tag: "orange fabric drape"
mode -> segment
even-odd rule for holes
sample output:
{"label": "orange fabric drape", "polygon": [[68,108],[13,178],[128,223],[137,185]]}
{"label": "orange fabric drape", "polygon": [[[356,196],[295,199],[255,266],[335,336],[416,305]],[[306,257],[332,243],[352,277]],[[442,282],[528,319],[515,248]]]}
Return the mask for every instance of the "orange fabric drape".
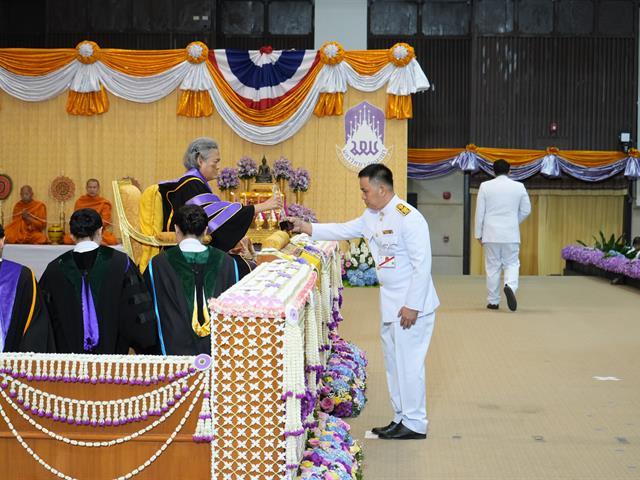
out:
{"label": "orange fabric drape", "polygon": [[[596,167],[610,164],[626,158],[627,154],[617,151],[605,151],[555,150],[555,154],[577,165],[588,167]],[[480,156],[487,160],[492,161],[499,159],[507,160],[512,166],[521,166],[538,160],[549,153],[545,150],[507,149],[478,147],[475,151]],[[461,149],[408,149],[408,163],[437,163],[454,157],[465,150]]]}
{"label": "orange fabric drape", "polygon": [[120,72],[131,75],[138,76],[148,76],[161,73],[179,64],[187,59],[187,53],[184,49],[174,50],[146,50],[142,51],[114,49],[100,49],[101,54],[100,61],[106,65]]}
{"label": "orange fabric drape", "polygon": [[386,119],[397,119],[401,120],[413,118],[412,109],[412,101],[410,95],[403,96],[399,96],[391,94],[388,94],[387,98],[386,115]]}
{"label": "orange fabric drape", "polygon": [[321,93],[316,106],[314,110],[314,114],[319,117],[328,116],[339,116],[343,114],[343,107],[344,93],[340,92],[334,93]]}
{"label": "orange fabric drape", "polygon": [[389,63],[388,54],[388,50],[364,50],[366,51],[359,50],[357,51],[349,51],[345,52],[344,60],[360,75],[372,75],[376,73]]}
{"label": "orange fabric drape", "polygon": [[245,121],[254,125],[263,126],[272,126],[280,124],[289,118],[298,110],[310,91],[320,70],[323,65],[319,62],[313,67],[307,76],[290,95],[276,105],[272,107],[262,110],[256,110],[246,106],[233,89],[227,84],[222,75],[210,62],[207,62],[207,66],[216,85],[220,93],[224,98],[228,105],[233,109],[235,113]]}
{"label": "orange fabric drape", "polygon": [[83,93],[75,92],[70,90],[68,94],[68,99],[66,109],[69,114],[87,116],[104,113],[109,110],[109,101],[107,93],[103,85],[99,92],[91,92]]}
{"label": "orange fabric drape", "polygon": [[207,91],[195,91],[185,90],[181,92],[177,111],[178,115],[197,118],[202,117],[207,117],[213,115],[213,104],[210,93]]}
{"label": "orange fabric drape", "polygon": [[431,163],[435,163],[455,157],[465,150],[462,148],[436,148],[432,149],[408,149],[408,163],[422,163],[426,164]]}
{"label": "orange fabric drape", "polygon": [[17,48],[13,49],[0,49],[0,67],[18,75],[33,76],[40,76],[48,74],[59,69],[72,62],[77,57],[77,51],[75,48],[65,49],[38,49]]}

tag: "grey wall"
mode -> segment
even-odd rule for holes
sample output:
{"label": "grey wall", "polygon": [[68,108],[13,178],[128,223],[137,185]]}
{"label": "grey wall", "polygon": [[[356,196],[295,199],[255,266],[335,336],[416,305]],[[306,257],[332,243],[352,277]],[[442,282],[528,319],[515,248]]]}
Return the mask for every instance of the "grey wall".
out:
{"label": "grey wall", "polygon": [[319,49],[322,44],[329,41],[339,42],[345,50],[367,50],[367,0],[322,0],[315,2],[314,43],[314,48]]}
{"label": "grey wall", "polygon": [[[462,274],[463,258],[463,195],[464,177],[461,172],[431,180],[408,180],[408,191],[418,193],[418,208],[429,224],[433,259],[432,274]],[[443,198],[443,192],[448,192],[452,195],[449,200]]]}

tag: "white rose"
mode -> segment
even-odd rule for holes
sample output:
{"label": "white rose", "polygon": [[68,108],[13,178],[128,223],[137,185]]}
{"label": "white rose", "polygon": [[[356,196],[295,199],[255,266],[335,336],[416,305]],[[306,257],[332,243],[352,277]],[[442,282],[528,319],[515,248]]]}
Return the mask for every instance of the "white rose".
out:
{"label": "white rose", "polygon": [[367,260],[368,265],[372,266],[373,264],[373,260],[370,256]]}
{"label": "white rose", "polygon": [[366,258],[364,254],[361,254],[359,257],[359,262],[362,263],[366,263]]}

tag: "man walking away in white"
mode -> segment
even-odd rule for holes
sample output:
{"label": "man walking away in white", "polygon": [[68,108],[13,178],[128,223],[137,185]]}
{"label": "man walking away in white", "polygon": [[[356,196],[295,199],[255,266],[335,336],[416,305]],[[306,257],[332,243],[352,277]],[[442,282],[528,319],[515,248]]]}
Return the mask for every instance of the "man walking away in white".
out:
{"label": "man walking away in white", "polygon": [[478,192],[475,217],[475,236],[481,243],[484,249],[488,302],[487,309],[498,309],[500,301],[500,274],[504,271],[504,290],[509,310],[514,311],[518,308],[515,294],[518,288],[520,235],[519,224],[530,214],[531,208],[530,201],[524,185],[509,178],[510,164],[506,161],[501,159],[494,162],[493,167],[496,178],[482,183]]}
{"label": "man walking away in white", "polygon": [[361,216],[346,223],[310,224],[297,219],[290,219],[294,224],[294,231],[306,233],[318,240],[365,238],[375,261],[380,285],[381,335],[388,386],[395,417],[387,426],[371,429],[381,439],[405,440],[426,438],[427,430],[425,359],[434,327],[435,311],[439,303],[431,277],[431,249],[428,225],[421,213],[394,194],[392,171],[382,164],[371,164],[359,172],[359,182],[363,200],[367,208]]}

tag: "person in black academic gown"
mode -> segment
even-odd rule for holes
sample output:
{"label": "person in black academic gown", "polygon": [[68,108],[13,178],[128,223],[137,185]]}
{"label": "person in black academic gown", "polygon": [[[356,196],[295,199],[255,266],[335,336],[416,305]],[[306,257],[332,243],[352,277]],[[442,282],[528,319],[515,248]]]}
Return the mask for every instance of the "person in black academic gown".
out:
{"label": "person in black academic gown", "polygon": [[203,209],[195,205],[185,205],[176,212],[175,219],[176,238],[180,245],[165,250],[153,258],[144,275],[153,299],[158,323],[159,344],[163,355],[193,355],[201,353],[211,354],[210,338],[211,322],[207,300],[212,297],[216,297],[236,282],[241,276],[235,260],[228,254],[214,247],[202,245],[202,238],[206,232],[208,218]]}
{"label": "person in black academic gown", "polygon": [[226,252],[233,248],[246,234],[256,214],[267,211],[280,208],[282,201],[277,195],[260,204],[243,206],[239,203],[224,202],[214,195],[208,182],[217,178],[220,160],[220,154],[217,142],[207,137],[201,137],[192,141],[184,154],[183,163],[187,171],[183,176],[176,180],[159,183],[159,189],[163,204],[163,231],[173,231],[175,223],[175,213],[182,206],[188,203],[196,204],[203,207],[209,219],[208,231],[213,237],[211,245]]}
{"label": "person in black academic gown", "polygon": [[100,245],[102,232],[102,219],[94,209],[80,209],[72,214],[70,221],[70,233],[76,244],[73,250],[65,253],[49,263],[40,281],[54,331],[57,351],[67,353],[126,354],[132,348],[139,353],[153,352],[157,335],[150,295],[136,266],[127,255],[112,248]]}
{"label": "person in black academic gown", "polygon": [[49,318],[33,273],[29,268],[1,257],[5,241],[4,227],[0,224],[0,352],[51,352],[55,350]]}

